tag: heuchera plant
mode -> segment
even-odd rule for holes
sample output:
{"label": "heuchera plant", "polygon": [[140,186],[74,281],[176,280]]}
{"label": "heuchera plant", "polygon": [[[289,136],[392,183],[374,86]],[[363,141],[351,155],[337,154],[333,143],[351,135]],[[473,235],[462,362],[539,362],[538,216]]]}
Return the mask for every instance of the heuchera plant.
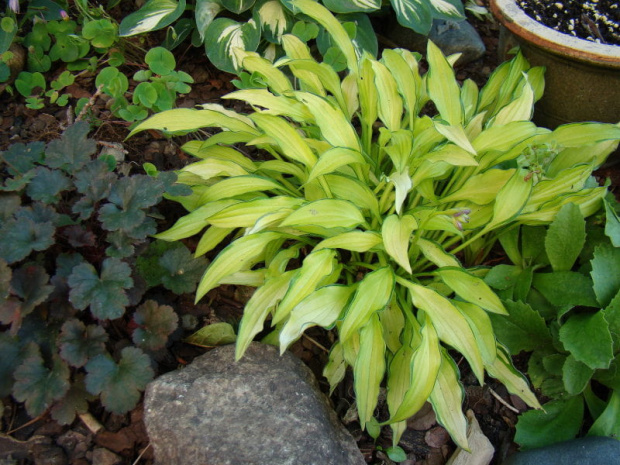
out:
{"label": "heuchera plant", "polygon": [[[620,139],[619,126],[591,123],[566,125],[551,132],[530,122],[533,104],[543,91],[543,69],[530,67],[521,54],[498,67],[481,91],[470,79],[459,86],[450,63],[431,42],[427,49],[428,72],[421,75],[419,57],[405,50],[385,50],[380,60],[357,55],[346,31],[329,11],[314,1],[296,0],[295,7],[325,27],[346,58],[348,72],[342,81],[330,66],[314,60],[305,44],[290,34],[282,38],[286,57],[273,64],[251,52],[235,50],[244,69],[261,77],[267,88],[237,90],[226,97],[249,103],[255,110],[246,116],[211,104],[199,109],[177,109],[155,115],[133,130],[157,129],[172,134],[210,128],[223,129],[203,142],[191,141],[182,146],[186,152],[201,159],[179,171],[179,181],[192,187],[193,195],[177,199],[190,212],[157,238],[174,241],[201,233],[196,252],[199,256],[225,243],[199,282],[197,299],[224,282],[257,287],[245,308],[237,339],[237,358],[267,323],[274,331],[265,339],[285,350],[308,328],[316,325],[333,330],[337,337],[324,373],[333,388],[342,380],[347,366],[352,368],[359,418],[363,427],[377,426],[373,416],[380,387],[385,381],[394,444],[398,442],[409,418],[428,400],[457,444],[467,448],[466,421],[461,409],[463,394],[457,366],[447,349],[461,353],[482,385],[486,372],[534,407],[540,407],[522,375],[513,367],[508,351],[495,338],[489,314],[507,314],[501,300],[482,279],[487,270],[478,267],[501,232],[520,224],[548,224],[566,203],[574,203],[585,217],[597,211],[607,190],[592,181],[591,174]],[[551,143],[558,149],[553,157],[529,157],[530,148]],[[255,147],[256,158],[243,154]],[[434,117],[422,111],[435,107]]]}

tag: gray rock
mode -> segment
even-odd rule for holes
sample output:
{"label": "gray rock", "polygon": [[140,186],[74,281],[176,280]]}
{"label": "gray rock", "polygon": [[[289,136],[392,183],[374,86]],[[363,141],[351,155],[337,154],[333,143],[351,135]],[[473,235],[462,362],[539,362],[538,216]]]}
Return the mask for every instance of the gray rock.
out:
{"label": "gray rock", "polygon": [[427,39],[432,40],[441,50],[446,56],[457,53],[462,53],[457,63],[460,65],[473,61],[483,56],[486,50],[485,46],[483,42],[475,28],[465,20],[459,21],[443,20],[435,19],[430,30],[428,37],[417,33],[410,29],[402,26],[395,22],[388,29],[387,38],[397,46],[426,54]]}
{"label": "gray rock", "polygon": [[280,356],[274,347],[253,342],[240,362],[234,362],[234,345],[217,348],[198,358],[185,368],[159,377],[147,387],[145,399],[145,423],[154,451],[156,463],[164,465],[184,465],[190,463],[205,465],[349,465],[366,464],[352,437],[342,425],[319,389],[312,373],[302,362],[289,353]]}
{"label": "gray rock", "polygon": [[502,465],[563,465],[567,464],[590,465],[620,465],[620,441],[607,437],[586,437],[517,453],[509,457]]}

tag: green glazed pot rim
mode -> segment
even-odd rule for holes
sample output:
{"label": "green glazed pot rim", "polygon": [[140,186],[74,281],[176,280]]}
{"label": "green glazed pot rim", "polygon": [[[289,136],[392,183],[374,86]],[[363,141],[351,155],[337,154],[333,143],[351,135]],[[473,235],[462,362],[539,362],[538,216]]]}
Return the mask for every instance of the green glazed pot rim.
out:
{"label": "green glazed pot rim", "polygon": [[500,23],[513,34],[537,46],[553,53],[568,56],[578,60],[620,69],[620,46],[605,44],[601,44],[578,38],[562,33],[543,25],[530,17],[516,4],[516,0],[490,0],[491,12]]}

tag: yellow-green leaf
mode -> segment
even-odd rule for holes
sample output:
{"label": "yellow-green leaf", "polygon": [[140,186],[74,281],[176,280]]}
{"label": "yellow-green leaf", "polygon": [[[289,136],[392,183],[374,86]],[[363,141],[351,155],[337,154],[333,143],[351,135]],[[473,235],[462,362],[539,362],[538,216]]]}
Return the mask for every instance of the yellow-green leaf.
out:
{"label": "yellow-green leaf", "polygon": [[182,217],[169,229],[154,236],[155,238],[168,241],[174,241],[186,238],[198,233],[209,224],[209,218],[225,208],[240,202],[237,200],[231,199],[227,199],[209,203],[192,211],[189,214]]}
{"label": "yellow-green leaf", "polygon": [[208,221],[211,225],[223,228],[253,227],[258,220],[265,215],[282,210],[290,211],[303,203],[303,199],[293,197],[277,196],[263,199],[258,199],[239,203],[223,209],[211,216]]}
{"label": "yellow-green leaf", "polygon": [[344,200],[334,199],[324,199],[308,203],[291,213],[281,224],[281,226],[317,226],[327,228],[344,228],[351,229],[363,223],[364,219],[359,209],[352,203]]}
{"label": "yellow-green leaf", "polygon": [[286,116],[301,122],[307,121],[312,119],[312,114],[308,112],[307,108],[295,99],[283,96],[277,96],[273,94],[266,89],[245,89],[230,93],[222,97],[226,99],[235,99],[244,101],[253,106],[265,108],[259,112],[279,116]]}
{"label": "yellow-green leaf", "polygon": [[307,60],[318,65],[314,60],[306,43],[301,40],[296,36],[292,34],[284,34],[281,39],[283,48],[286,54],[291,60],[286,62],[290,70],[301,83],[302,89],[322,96],[326,95],[324,86],[320,77],[314,72],[299,66],[295,63],[302,60]]}
{"label": "yellow-green leaf", "polygon": [[381,235],[372,231],[350,231],[325,239],[317,244],[314,250],[320,250],[321,248],[342,249],[357,252],[365,252],[383,243]]}
{"label": "yellow-green leaf", "polygon": [[534,92],[525,75],[524,76],[521,93],[517,98],[512,100],[498,112],[491,122],[493,126],[497,125],[501,126],[516,121],[527,121],[531,119],[533,111],[534,99]]}
{"label": "yellow-green leaf", "polygon": [[476,155],[476,151],[467,137],[467,136],[462,125],[448,125],[435,121],[434,124],[436,130],[450,141],[467,152],[473,155]]}
{"label": "yellow-green leaf", "polygon": [[455,267],[439,268],[437,273],[445,284],[449,286],[459,297],[466,301],[477,305],[490,312],[504,315],[508,314],[500,299],[482,279],[467,272],[464,269]]}
{"label": "yellow-green leaf", "polygon": [[[203,159],[212,159],[223,160],[235,163],[243,168],[247,172],[254,172],[257,168],[254,162],[234,148],[225,146],[207,144],[214,138],[224,133],[219,133],[204,141],[195,140],[186,142],[180,149],[191,155]],[[256,136],[254,134],[252,138]]]}
{"label": "yellow-green leaf", "polygon": [[378,116],[388,129],[392,131],[396,131],[400,129],[401,124],[401,120],[403,116],[403,103],[397,89],[397,83],[386,66],[378,61],[373,60],[371,63],[375,74],[375,82],[378,94]]}
{"label": "yellow-green leaf", "polygon": [[455,166],[475,166],[479,164],[471,154],[471,153],[456,145],[449,143],[444,145],[437,150],[431,152],[425,157],[425,161],[432,162],[430,163],[443,162]]}
{"label": "yellow-green leaf", "polygon": [[416,114],[416,92],[417,84],[414,72],[401,55],[393,50],[387,49],[383,51],[381,59],[390,71],[396,82],[400,93],[403,98],[405,108],[412,117]]}
{"label": "yellow-green leaf", "polygon": [[339,199],[349,200],[354,203],[357,207],[370,210],[374,215],[379,216],[379,207],[377,198],[369,188],[367,184],[348,176],[337,174],[325,175],[325,179],[328,184],[331,191],[334,196]]}
{"label": "yellow-green leaf", "polygon": [[283,353],[289,346],[293,342],[298,339],[305,330],[313,326],[320,326],[324,328],[330,328],[339,317],[348,302],[350,297],[354,290],[354,286],[330,285],[316,290],[306,297],[293,308],[288,319],[281,330],[279,338],[280,344],[280,352]]}
{"label": "yellow-green leaf", "polygon": [[409,273],[413,272],[409,261],[409,246],[412,234],[417,227],[417,222],[413,216],[409,215],[405,215],[401,217],[397,215],[390,215],[384,221],[382,228],[382,236],[385,249],[388,254],[402,267]]}
{"label": "yellow-green leaf", "polygon": [[246,193],[268,191],[285,191],[284,187],[273,180],[266,177],[262,177],[253,175],[248,175],[244,176],[239,176],[231,178],[226,178],[206,188],[202,193],[199,201],[204,204],[220,200],[232,198]]}
{"label": "yellow-green leaf", "polygon": [[380,385],[385,373],[385,343],[382,336],[382,328],[378,317],[376,314],[371,317],[369,322],[361,329],[360,336],[360,349],[354,367],[354,385],[356,400],[361,426],[365,428],[368,421],[372,418],[374,410],[377,404],[380,389]]}
{"label": "yellow-green leaf", "polygon": [[284,73],[278,69],[268,60],[262,57],[257,53],[236,48],[234,51],[238,62],[247,70],[251,73],[258,73],[263,76],[266,82],[275,93],[281,95],[290,93],[293,89],[290,79]]}
{"label": "yellow-green leaf", "polygon": [[188,165],[179,171],[179,179],[183,179],[183,173],[191,173],[199,177],[203,180],[208,180],[214,177],[223,176],[236,176],[247,175],[250,173],[241,166],[233,161],[223,160],[215,158],[206,158],[202,160]]}
{"label": "yellow-green leaf", "polygon": [[339,331],[340,339],[343,343],[347,341],[363,327],[369,320],[372,314],[386,307],[390,302],[395,282],[395,277],[391,267],[384,267],[369,273],[360,281],[359,286],[349,307]]}
{"label": "yellow-green leaf", "polygon": [[344,356],[344,352],[342,344],[337,341],[331,348],[328,361],[323,370],[323,376],[326,378],[330,385],[330,395],[339,383],[343,380],[346,373],[346,367],[347,365]]}
{"label": "yellow-green leaf", "polygon": [[428,93],[438,110],[442,119],[452,126],[462,126],[463,122],[463,110],[460,98],[460,90],[455,77],[454,70],[439,49],[433,42],[429,40],[427,50],[427,59],[429,63],[429,70],[427,74],[427,83]]}
{"label": "yellow-green leaf", "polygon": [[232,232],[237,228],[219,228],[214,226],[210,226],[203,234],[196,247],[195,256],[198,257],[203,255],[212,250],[217,246]]}
{"label": "yellow-green leaf", "polygon": [[453,302],[461,311],[467,320],[473,332],[478,344],[482,358],[485,364],[492,364],[495,360],[497,352],[497,348],[495,336],[490,317],[487,312],[477,305],[467,302],[453,300]]}
{"label": "yellow-green leaf", "polygon": [[427,259],[438,267],[453,266],[459,267],[460,264],[454,255],[446,252],[441,246],[441,245],[433,241],[420,237],[416,243],[424,256]]}
{"label": "yellow-green leaf", "polygon": [[446,196],[441,199],[442,203],[446,203],[463,200],[469,200],[479,205],[484,205],[492,203],[501,189],[515,172],[515,169],[489,169],[468,179],[460,189]]}
{"label": "yellow-green leaf", "polygon": [[497,356],[494,363],[485,366],[489,375],[500,381],[507,389],[510,393],[518,396],[530,407],[539,409],[542,408],[535,395],[530,389],[526,378],[519,372],[515,369],[508,354],[503,347],[498,346]]}
{"label": "yellow-green leaf", "polygon": [[358,151],[347,148],[338,147],[334,147],[321,154],[318,161],[311,171],[307,181],[305,182],[309,182],[320,176],[337,171],[340,168],[344,166],[349,166],[354,163],[365,164],[366,162],[362,154]]}
{"label": "yellow-green leaf", "polygon": [[493,210],[493,217],[490,223],[486,225],[485,230],[490,230],[509,221],[517,216],[526,204],[531,194],[533,182],[532,176],[528,177],[525,170],[517,169],[505,185],[500,190],[497,195]]}

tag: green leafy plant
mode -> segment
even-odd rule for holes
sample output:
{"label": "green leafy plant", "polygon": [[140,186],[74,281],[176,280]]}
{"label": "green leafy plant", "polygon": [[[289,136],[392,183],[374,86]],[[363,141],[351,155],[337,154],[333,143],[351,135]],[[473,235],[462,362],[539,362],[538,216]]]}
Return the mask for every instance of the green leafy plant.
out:
{"label": "green leafy plant", "polygon": [[528,374],[533,383],[550,401],[544,404],[544,411],[522,413],[517,426],[516,440],[525,448],[536,447],[573,438],[582,432],[587,412],[593,422],[587,431],[589,435],[617,437],[620,432],[620,378],[617,370],[620,359],[620,248],[620,231],[617,213],[618,204],[610,197],[605,204],[606,218],[601,214],[586,222],[579,208],[572,203],[564,205],[549,226],[524,226],[505,233],[499,238],[513,263],[494,266],[485,279],[502,296],[509,315],[504,317],[492,315],[492,322],[499,340],[515,355],[523,351],[531,352],[528,367]]}
{"label": "green leafy plant", "polygon": [[[281,41],[283,34],[294,34],[305,42],[318,37],[318,46],[326,61],[337,70],[346,63],[338,48],[324,32],[320,34],[316,21],[308,20],[307,16],[300,15],[294,0],[237,0],[229,1],[195,0],[193,19],[181,18],[185,10],[191,7],[183,0],[148,0],[140,9],[124,18],[120,26],[120,36],[130,36],[168,27],[169,31],[168,43],[176,45],[191,34],[194,45],[204,44],[206,53],[210,61],[220,69],[234,73],[241,72],[242,66],[231,53],[232,47],[240,47],[247,51],[260,51],[266,57],[274,58],[282,54]],[[379,11],[384,3],[379,0],[364,2],[353,0],[323,0],[324,7],[337,14],[360,53],[364,50],[377,55],[377,40],[368,15]],[[389,0],[399,24],[427,35],[435,18],[450,19],[464,19],[464,12],[462,0]]]}
{"label": "green leafy plant", "polygon": [[[385,50],[380,61],[366,55],[359,58],[345,29],[327,9],[310,0],[298,0],[295,7],[325,27],[346,58],[348,73],[341,79],[330,66],[313,60],[306,45],[293,35],[282,36],[286,57],[273,64],[254,53],[236,49],[237,58],[248,74],[257,76],[267,87],[241,90],[226,96],[249,103],[255,112],[240,114],[216,105],[205,105],[203,109],[178,109],[160,113],[139,124],[131,134],[151,128],[172,134],[219,127],[221,131],[204,141],[187,142],[182,149],[200,159],[179,171],[179,182],[192,187],[192,195],[177,199],[190,212],[157,238],[174,242],[200,233],[197,256],[224,245],[198,284],[197,300],[222,283],[256,286],[256,290],[246,305],[237,336],[237,357],[241,357],[249,344],[268,324],[274,330],[265,340],[279,345],[283,352],[311,325],[335,330],[336,338],[324,373],[333,388],[342,380],[347,366],[352,368],[359,418],[363,427],[377,425],[373,416],[381,383],[386,382],[390,418],[383,423],[392,425],[395,446],[405,428],[405,421],[428,400],[457,444],[467,447],[459,371],[447,348],[461,353],[481,384],[486,371],[533,407],[539,406],[524,377],[515,370],[505,346],[496,343],[489,315],[508,313],[499,298],[483,280],[486,269],[478,267],[500,233],[518,224],[549,224],[564,204],[575,203],[584,216],[596,212],[607,189],[588,182],[592,169],[603,160],[620,138],[619,126],[584,122],[549,131],[528,121],[543,86],[542,69],[530,67],[521,54],[499,67],[480,91],[471,80],[458,85],[450,63],[433,43],[428,43],[428,73],[419,73],[419,57],[405,50]],[[548,166],[532,166],[521,155],[540,144],[554,144],[559,150]],[[421,113],[433,103],[436,116]],[[296,89],[287,73],[291,73],[300,87]],[[256,158],[243,155],[256,148]]]}
{"label": "green leafy plant", "polygon": [[[162,285],[178,293],[193,292],[207,264],[205,258],[193,259],[188,249],[180,243],[164,248],[149,244],[144,255],[139,253],[156,229],[154,208],[165,194],[182,195],[187,187],[174,184],[176,176],[172,173],[122,175],[112,156],[96,157],[96,142],[86,136],[91,128],[84,121],[67,128],[61,137],[48,143],[15,144],[0,154],[0,349],[0,399],[10,394],[24,404],[30,416],[38,416],[49,409],[53,418],[62,423],[71,423],[77,414],[86,412],[88,401],[99,399],[110,412],[122,413],[133,408],[146,384],[154,376],[150,355],[166,346],[171,332],[176,330],[179,318],[171,307],[143,297],[149,288]],[[119,352],[115,351],[109,333],[113,328],[115,336],[123,334],[129,345]]]}

